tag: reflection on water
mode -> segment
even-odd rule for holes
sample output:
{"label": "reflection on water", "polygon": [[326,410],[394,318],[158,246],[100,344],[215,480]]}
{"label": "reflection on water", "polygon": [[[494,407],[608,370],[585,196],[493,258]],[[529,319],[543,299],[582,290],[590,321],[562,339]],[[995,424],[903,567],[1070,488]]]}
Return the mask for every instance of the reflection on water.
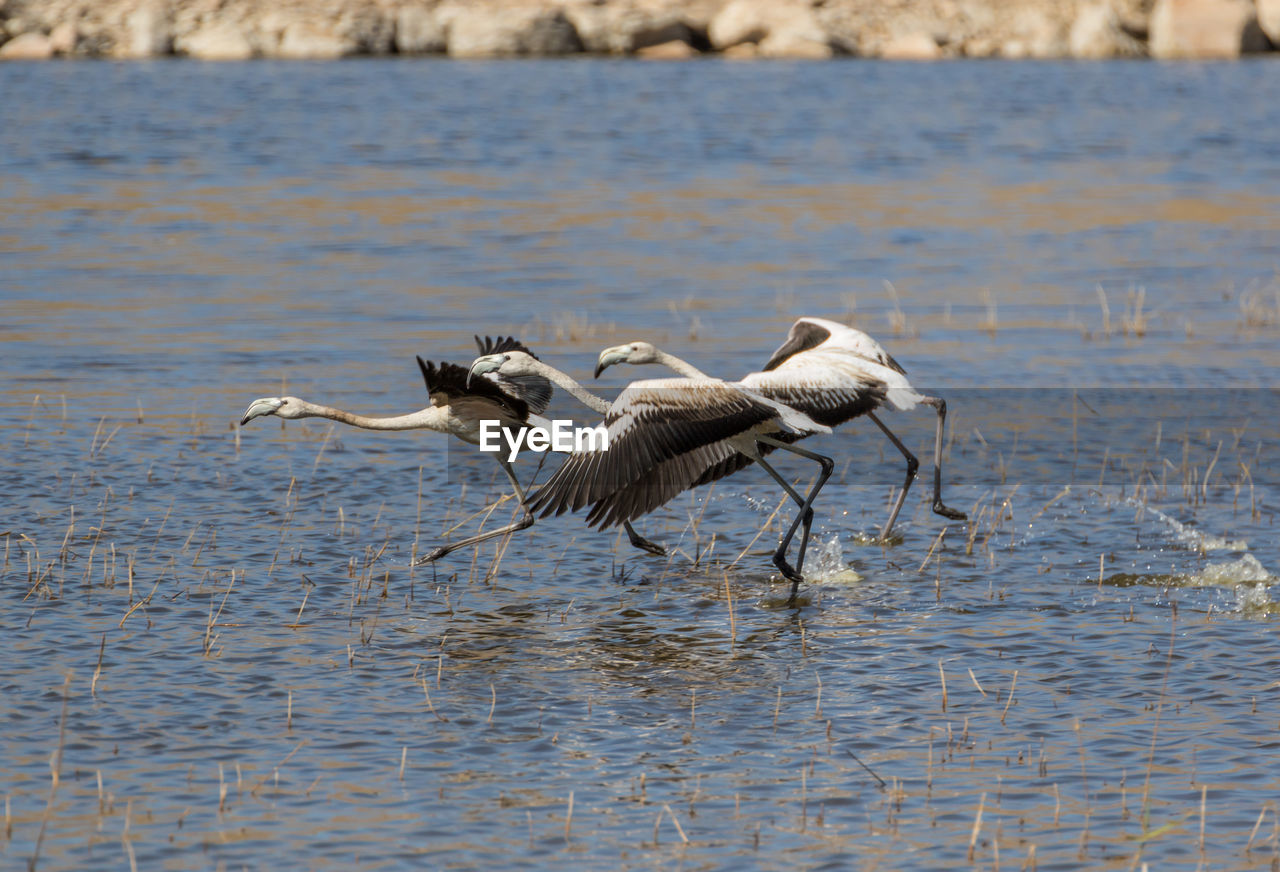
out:
{"label": "reflection on water", "polygon": [[[4,521],[3,856],[43,868],[276,866],[283,857],[311,868],[547,865],[838,867],[983,865],[1267,868],[1275,861],[1274,686],[1274,383],[1280,310],[1275,281],[1277,108],[1256,85],[1254,65],[645,65],[575,62],[0,66],[5,105],[0,148],[6,207],[0,217]],[[252,397],[283,392],[373,415],[411,411],[425,402],[413,355],[467,362],[473,333],[516,332],[569,372],[588,373],[601,346],[644,337],[726,376],[760,367],[798,313],[848,318],[879,336],[920,386],[948,396],[947,498],[972,520],[947,526],[914,498],[890,547],[871,542],[902,480],[901,457],[875,429],[859,422],[812,443],[837,457],[837,475],[820,500],[802,608],[786,610],[767,557],[790,512],[758,470],[676,500],[641,526],[671,554],[653,559],[569,516],[414,571],[408,562],[455,525],[466,536],[506,486],[491,462],[437,434],[357,432],[318,421],[233,423]],[[923,458],[929,456],[933,418],[921,412],[886,419]],[[601,394],[650,372],[608,372]]]}

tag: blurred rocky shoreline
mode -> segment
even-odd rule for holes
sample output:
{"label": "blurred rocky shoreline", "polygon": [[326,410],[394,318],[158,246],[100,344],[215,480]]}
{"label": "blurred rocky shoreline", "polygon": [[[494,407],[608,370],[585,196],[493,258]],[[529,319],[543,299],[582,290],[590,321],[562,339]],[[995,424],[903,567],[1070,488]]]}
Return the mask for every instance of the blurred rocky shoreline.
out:
{"label": "blurred rocky shoreline", "polygon": [[923,60],[960,57],[1037,58],[1229,58],[1274,51],[1280,44],[1280,0],[821,0],[370,0],[0,0],[0,59],[189,57],[210,60],[265,58],[321,59],[398,54],[476,57],[595,55],[672,59],[701,57],[818,59],[846,56]]}

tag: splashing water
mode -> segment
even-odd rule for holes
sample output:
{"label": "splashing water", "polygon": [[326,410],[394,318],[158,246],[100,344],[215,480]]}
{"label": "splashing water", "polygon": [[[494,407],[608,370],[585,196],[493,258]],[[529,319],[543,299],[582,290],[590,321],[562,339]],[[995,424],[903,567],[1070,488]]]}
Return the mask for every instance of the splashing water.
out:
{"label": "splashing water", "polygon": [[1236,611],[1243,614],[1272,614],[1278,605],[1271,597],[1270,587],[1278,578],[1266,569],[1253,554],[1245,554],[1239,559],[1207,564],[1201,571],[1170,576],[1162,580],[1167,585],[1188,588],[1226,588],[1234,593]]}
{"label": "splashing water", "polygon": [[1218,563],[1210,563],[1201,572],[1186,576],[1186,584],[1191,585],[1235,586],[1247,583],[1275,581],[1275,577],[1251,554],[1245,554],[1240,559]]}
{"label": "splashing water", "polygon": [[1278,604],[1271,598],[1268,585],[1264,583],[1259,583],[1255,585],[1241,584],[1235,590],[1237,611],[1243,614],[1275,614]]}
{"label": "splashing water", "polygon": [[1143,507],[1145,511],[1155,516],[1173,531],[1175,541],[1187,548],[1204,552],[1213,551],[1233,551],[1240,552],[1248,550],[1248,542],[1243,540],[1231,540],[1205,532],[1187,525],[1164,513],[1148,505]]}
{"label": "splashing water", "polygon": [[1170,579],[1171,583],[1184,587],[1220,587],[1233,589],[1236,597],[1236,609],[1242,613],[1271,613],[1276,605],[1270,594],[1270,584],[1278,579],[1254,555],[1248,552],[1249,544],[1244,540],[1232,540],[1191,527],[1160,511],[1146,505],[1145,510],[1153,514],[1173,532],[1175,541],[1182,546],[1205,554],[1215,551],[1244,552],[1238,559],[1209,563],[1198,572],[1180,574]]}
{"label": "splashing water", "polygon": [[862,576],[846,564],[840,535],[833,535],[830,539],[818,545],[811,554],[806,565],[807,574],[812,581],[823,581],[855,582],[861,580]]}

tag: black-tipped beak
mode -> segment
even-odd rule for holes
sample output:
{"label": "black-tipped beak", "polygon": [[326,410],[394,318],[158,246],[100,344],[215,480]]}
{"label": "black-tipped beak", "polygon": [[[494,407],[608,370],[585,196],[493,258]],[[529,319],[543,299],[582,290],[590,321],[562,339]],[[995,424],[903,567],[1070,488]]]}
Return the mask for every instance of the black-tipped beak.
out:
{"label": "black-tipped beak", "polygon": [[468,371],[465,383],[465,387],[469,389],[473,378],[499,369],[510,358],[504,354],[495,354],[480,357],[473,361]]}

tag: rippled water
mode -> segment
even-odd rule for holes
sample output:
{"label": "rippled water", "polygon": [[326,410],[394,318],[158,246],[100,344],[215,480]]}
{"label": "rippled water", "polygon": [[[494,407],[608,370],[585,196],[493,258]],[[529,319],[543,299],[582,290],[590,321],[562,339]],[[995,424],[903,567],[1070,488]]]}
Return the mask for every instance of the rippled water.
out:
{"label": "rippled water", "polygon": [[[851,868],[1271,868],[1278,855],[1280,700],[1275,671],[1276,364],[1280,362],[1280,109],[1261,84],[1271,65],[482,62],[0,65],[0,267],[4,526],[0,791],[5,801],[2,856],[43,868],[441,868],[491,866]],[[412,571],[410,557],[448,536],[466,535],[506,483],[486,459],[441,435],[363,433],[319,421],[234,423],[253,397],[286,392],[372,415],[410,411],[425,402],[413,355],[468,362],[472,333],[515,333],[584,379],[601,346],[644,337],[726,376],[759,368],[800,313],[842,317],[878,335],[921,387],[949,398],[947,495],[972,521],[947,524],[929,512],[923,476],[891,546],[869,545],[902,478],[901,460],[875,429],[860,422],[810,444],[837,457],[837,479],[823,492],[801,607],[788,610],[767,558],[787,511],[765,476],[747,473],[678,500],[640,526],[673,552],[663,561],[567,516]],[[887,419],[926,458],[933,422],[923,411]],[[599,382],[602,394],[653,371],[617,368]]]}

